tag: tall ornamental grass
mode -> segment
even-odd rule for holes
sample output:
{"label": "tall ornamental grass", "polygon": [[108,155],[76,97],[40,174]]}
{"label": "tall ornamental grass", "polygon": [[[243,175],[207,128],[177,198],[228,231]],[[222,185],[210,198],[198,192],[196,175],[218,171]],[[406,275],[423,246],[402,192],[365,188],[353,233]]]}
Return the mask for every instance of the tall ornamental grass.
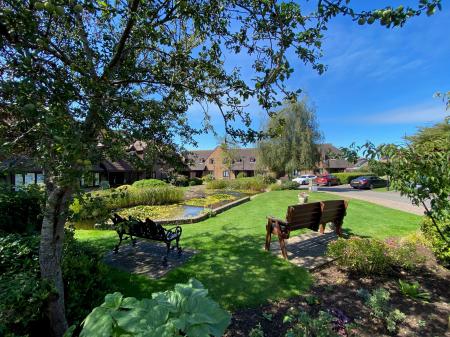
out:
{"label": "tall ornamental grass", "polygon": [[222,189],[237,190],[262,191],[266,189],[268,185],[264,178],[259,176],[255,177],[250,177],[242,178],[231,180],[213,180],[208,182],[206,186],[207,189]]}
{"label": "tall ornamental grass", "polygon": [[74,220],[77,220],[107,216],[113,210],[143,205],[162,205],[180,203],[184,197],[184,192],[178,188],[170,186],[160,186],[144,188],[138,188],[128,185],[124,185],[116,189],[101,190],[84,194],[81,198],[76,198],[70,208],[73,213]]}

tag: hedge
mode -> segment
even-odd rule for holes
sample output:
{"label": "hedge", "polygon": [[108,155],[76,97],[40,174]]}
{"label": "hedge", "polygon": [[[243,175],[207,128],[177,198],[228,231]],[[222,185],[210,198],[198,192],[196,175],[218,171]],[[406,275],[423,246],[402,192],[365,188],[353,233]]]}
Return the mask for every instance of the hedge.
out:
{"label": "hedge", "polygon": [[342,184],[349,184],[351,180],[363,176],[369,176],[374,175],[373,173],[365,172],[343,172],[341,173],[333,173],[333,175],[337,177],[341,183]]}

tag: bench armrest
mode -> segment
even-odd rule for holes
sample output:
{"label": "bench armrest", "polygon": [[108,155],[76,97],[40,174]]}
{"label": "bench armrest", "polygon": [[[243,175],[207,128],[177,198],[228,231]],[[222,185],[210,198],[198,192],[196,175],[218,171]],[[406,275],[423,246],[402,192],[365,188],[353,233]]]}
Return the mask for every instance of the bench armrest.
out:
{"label": "bench armrest", "polygon": [[282,225],[286,225],[286,221],[275,217],[273,216],[268,216],[267,219],[273,222],[277,222]]}

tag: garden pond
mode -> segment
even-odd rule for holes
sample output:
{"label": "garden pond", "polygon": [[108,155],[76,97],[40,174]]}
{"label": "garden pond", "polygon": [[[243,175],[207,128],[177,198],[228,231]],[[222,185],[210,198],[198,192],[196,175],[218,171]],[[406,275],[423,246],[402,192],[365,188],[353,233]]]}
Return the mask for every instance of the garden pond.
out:
{"label": "garden pond", "polygon": [[[250,194],[236,191],[212,190],[214,191],[202,192],[186,200],[181,204],[159,205],[148,206],[144,205],[121,209],[115,212],[124,217],[132,216],[139,219],[144,220],[148,218],[155,220],[187,219],[192,218],[245,197]],[[73,224],[76,229],[90,229],[102,227],[102,223],[105,223],[105,219],[93,218],[74,222]],[[106,223],[105,227],[109,227]]]}

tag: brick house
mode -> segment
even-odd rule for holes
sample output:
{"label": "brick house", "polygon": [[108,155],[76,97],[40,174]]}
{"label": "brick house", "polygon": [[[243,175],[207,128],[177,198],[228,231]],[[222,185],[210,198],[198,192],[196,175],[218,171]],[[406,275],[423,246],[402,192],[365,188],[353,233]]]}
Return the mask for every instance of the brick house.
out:
{"label": "brick house", "polygon": [[218,146],[212,150],[197,150],[191,151],[187,159],[188,165],[188,170],[181,172],[191,178],[200,178],[210,174],[216,179],[235,179],[239,173],[243,173],[246,176],[254,176],[256,171],[257,159],[257,148],[249,148],[233,149],[227,155],[224,151],[222,147]]}
{"label": "brick house", "polygon": [[[231,164],[229,158],[225,155],[222,147],[218,146],[214,149],[210,150],[195,150],[191,151],[187,159],[188,170],[180,172],[190,178],[200,178],[210,174],[216,179],[235,179],[241,171],[245,176],[254,176],[257,170],[258,156],[258,149],[254,148],[249,148],[233,149],[228,157],[232,157]],[[351,164],[345,160],[339,159],[334,159],[330,158],[330,153],[338,154],[340,151],[330,143],[319,145],[320,160],[314,172],[323,174],[330,173],[343,172],[346,168],[351,167]],[[308,172],[297,172],[300,173],[310,173]]]}

